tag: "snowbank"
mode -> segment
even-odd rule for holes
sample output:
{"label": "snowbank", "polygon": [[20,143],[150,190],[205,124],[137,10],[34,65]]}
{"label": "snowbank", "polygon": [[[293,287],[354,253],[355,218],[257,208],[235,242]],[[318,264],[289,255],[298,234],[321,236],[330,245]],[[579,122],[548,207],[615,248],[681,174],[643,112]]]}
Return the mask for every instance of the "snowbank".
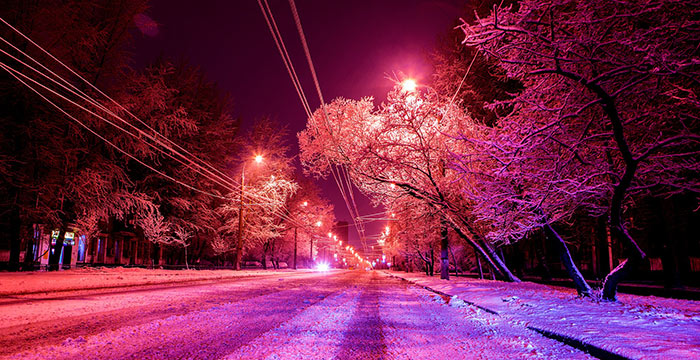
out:
{"label": "snowbank", "polygon": [[594,301],[577,297],[574,289],[525,282],[517,284],[467,278],[452,278],[448,281],[415,273],[384,271],[387,275],[395,276],[451,296],[450,302],[458,305],[471,303],[517,321],[528,327],[567,337],[628,358],[661,359],[700,359],[700,301],[670,299],[651,296],[642,296],[619,294],[617,303]]}
{"label": "snowbank", "polygon": [[[294,270],[244,270],[240,271],[228,270],[176,270],[129,268],[118,267],[114,268],[98,268],[84,268],[50,272],[36,272],[0,273],[0,296],[62,291],[96,289],[118,287],[199,281],[269,275],[292,272]],[[296,270],[300,272],[309,270]]]}

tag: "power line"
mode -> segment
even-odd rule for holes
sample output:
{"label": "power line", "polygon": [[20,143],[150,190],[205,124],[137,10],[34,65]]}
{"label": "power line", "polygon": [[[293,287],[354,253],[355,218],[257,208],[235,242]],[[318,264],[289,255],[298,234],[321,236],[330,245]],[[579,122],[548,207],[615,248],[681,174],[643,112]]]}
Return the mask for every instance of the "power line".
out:
{"label": "power line", "polygon": [[[192,169],[208,179],[232,191],[238,190],[232,185],[238,185],[234,180],[217,169],[212,165],[196,157],[177,144],[153,129],[95,86],[87,81],[73,70],[35,42],[5,21],[1,17],[0,20],[49,56],[89,85],[98,92],[157,134],[163,139],[181,149],[190,156],[184,155],[136,127],[105,107],[94,99],[29,55],[22,51],[5,39],[0,37],[3,42],[41,67],[60,80],[60,82],[1,49],[2,53],[34,71],[70,93],[87,102],[110,115],[139,132],[142,135],[171,151],[199,169]],[[178,159],[142,138],[82,106],[33,79],[3,63],[3,68],[10,73],[19,81],[69,117],[76,119],[28,84],[17,77],[11,70],[57,96],[103,121],[136,138],[165,155],[188,167],[182,160]],[[98,134],[92,129],[81,123],[79,124],[121,152],[153,171],[181,185],[204,194],[225,198],[210,192],[205,191],[167,175],[133,156]],[[222,178],[192,160],[192,158],[196,159],[229,179]],[[245,194],[249,199],[264,200],[270,201],[271,199],[255,194]],[[277,215],[286,220],[293,222],[293,220],[285,216],[283,212],[273,210],[272,213]],[[203,169],[208,174],[202,174]]]}
{"label": "power line", "polygon": [[[277,26],[267,0],[258,0],[258,3],[281,56],[283,61],[302,103],[304,110],[309,118],[313,118],[313,114],[310,109],[308,102],[286,47],[278,27]],[[326,156],[325,158],[330,170],[351,215],[357,231],[362,237],[363,233],[355,221],[356,216],[353,212],[341,181],[339,179],[339,175],[335,173],[335,169]],[[325,119],[327,124],[327,119]]]}
{"label": "power line", "polygon": [[[332,140],[337,145],[332,132],[328,118],[328,114],[318,78],[316,74],[315,68],[308,45],[294,0],[289,0],[290,7],[295,21],[296,26],[305,54],[309,67],[321,105],[325,122]],[[366,249],[366,243],[365,239],[364,228],[362,224],[358,225],[355,219],[360,217],[355,200],[350,178],[345,168],[339,165],[338,176],[333,172],[333,167],[330,166],[334,178],[340,189],[349,210],[351,214],[362,243]],[[337,179],[342,175],[348,186],[347,190],[350,195],[352,206],[344,193],[342,182]],[[342,155],[342,149],[338,146]],[[331,164],[327,157],[326,160]]]}

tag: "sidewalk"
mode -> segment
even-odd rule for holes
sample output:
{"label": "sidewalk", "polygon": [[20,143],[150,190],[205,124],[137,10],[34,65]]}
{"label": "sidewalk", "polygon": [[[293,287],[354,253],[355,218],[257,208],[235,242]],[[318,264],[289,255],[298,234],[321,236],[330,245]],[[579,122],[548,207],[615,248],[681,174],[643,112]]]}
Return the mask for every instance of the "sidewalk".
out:
{"label": "sidewalk", "polygon": [[450,306],[474,305],[486,311],[496,313],[542,334],[579,347],[587,348],[591,354],[603,358],[613,358],[617,355],[623,358],[638,359],[700,359],[700,301],[672,299],[638,295],[618,294],[618,303],[602,302],[578,298],[574,289],[526,282],[517,284],[495,281],[451,277],[450,281],[439,280],[439,274],[432,278],[422,274],[393,271],[383,271],[387,275],[401,278],[448,297]]}
{"label": "sidewalk", "polygon": [[174,270],[131,268],[98,268],[85,268],[47,272],[0,272],[0,296],[42,293],[48,292],[113,288],[122,287],[190,282],[272,275],[283,273],[303,272],[308,270],[262,270],[258,269],[237,271],[233,270]]}

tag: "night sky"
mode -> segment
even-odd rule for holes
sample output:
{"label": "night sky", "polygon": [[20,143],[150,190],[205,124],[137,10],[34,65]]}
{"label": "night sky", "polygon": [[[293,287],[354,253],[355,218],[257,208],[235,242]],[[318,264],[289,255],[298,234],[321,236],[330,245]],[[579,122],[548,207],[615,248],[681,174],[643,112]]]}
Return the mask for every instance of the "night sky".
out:
{"label": "night sky", "polygon": [[[153,0],[148,15],[159,24],[156,36],[138,36],[135,45],[135,65],[142,68],[161,55],[174,60],[184,59],[201,68],[209,79],[218,83],[223,90],[230,93],[235,104],[234,115],[242,118],[244,130],[256,119],[267,115],[288,125],[294,137],[290,141],[296,153],[298,146],[295,134],[305,128],[306,116],[256,0],[188,1]],[[356,98],[373,95],[379,103],[393,84],[385,76],[401,72],[420,80],[430,78],[430,67],[425,58],[435,45],[438,36],[448,33],[466,3],[458,0],[297,0],[297,6],[326,103],[337,97]],[[270,5],[312,108],[316,109],[320,103],[312,82],[288,2],[284,0],[270,0]],[[334,203],[337,220],[352,221],[334,180],[319,181],[325,196]],[[373,213],[382,210],[372,208],[367,199],[359,194],[359,214]],[[378,233],[383,223],[367,224],[367,235]],[[356,233],[352,225],[349,230],[351,243],[358,244]]]}

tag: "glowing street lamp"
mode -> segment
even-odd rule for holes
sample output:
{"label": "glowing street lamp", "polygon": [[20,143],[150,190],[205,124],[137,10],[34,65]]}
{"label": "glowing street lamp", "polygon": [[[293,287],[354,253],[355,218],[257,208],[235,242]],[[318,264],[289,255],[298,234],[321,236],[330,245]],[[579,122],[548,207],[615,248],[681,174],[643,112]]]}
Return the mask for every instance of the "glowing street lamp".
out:
{"label": "glowing street lamp", "polygon": [[[243,162],[241,173],[240,193],[239,216],[238,233],[239,237],[236,255],[236,261],[234,265],[236,270],[241,270],[241,264],[243,244],[243,218],[244,204],[243,200],[244,196],[245,169],[246,162]],[[263,161],[262,155],[255,155],[255,162],[259,164]]]}
{"label": "glowing street lamp", "polygon": [[414,79],[408,78],[401,83],[402,87],[402,91],[408,93],[415,92],[417,88],[417,83]]}

